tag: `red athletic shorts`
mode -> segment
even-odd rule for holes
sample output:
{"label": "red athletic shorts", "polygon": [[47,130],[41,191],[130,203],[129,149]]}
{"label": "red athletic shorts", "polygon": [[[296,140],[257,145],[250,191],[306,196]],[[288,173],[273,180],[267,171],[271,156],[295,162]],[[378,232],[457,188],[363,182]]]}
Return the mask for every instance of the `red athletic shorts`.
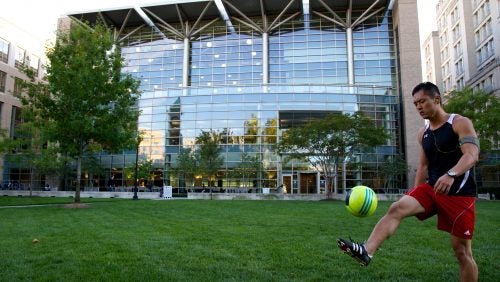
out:
{"label": "red athletic shorts", "polygon": [[475,215],[475,197],[456,196],[452,196],[436,193],[431,185],[425,183],[415,187],[406,193],[408,195],[416,199],[426,211],[415,216],[420,220],[424,220],[431,217],[436,214],[438,215],[437,229],[445,231],[455,236],[465,239],[472,239],[474,229]]}

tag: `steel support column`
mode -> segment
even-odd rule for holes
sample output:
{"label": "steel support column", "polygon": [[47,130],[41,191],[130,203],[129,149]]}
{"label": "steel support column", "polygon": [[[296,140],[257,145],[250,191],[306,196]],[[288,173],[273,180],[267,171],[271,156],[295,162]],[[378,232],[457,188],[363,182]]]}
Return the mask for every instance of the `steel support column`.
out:
{"label": "steel support column", "polygon": [[354,60],[353,49],[352,30],[351,26],[346,28],[347,42],[347,52],[348,72],[348,81],[349,85],[353,85],[355,83],[354,78]]}
{"label": "steel support column", "polygon": [[184,87],[188,87],[189,81],[189,70],[190,66],[189,66],[190,46],[190,41],[188,37],[184,37],[183,52],[183,60],[182,79],[182,86]]}
{"label": "steel support column", "polygon": [[264,84],[268,84],[269,82],[269,41],[268,34],[269,33],[265,32],[262,35],[262,51],[263,49],[262,56],[262,73],[263,71],[262,82]]}

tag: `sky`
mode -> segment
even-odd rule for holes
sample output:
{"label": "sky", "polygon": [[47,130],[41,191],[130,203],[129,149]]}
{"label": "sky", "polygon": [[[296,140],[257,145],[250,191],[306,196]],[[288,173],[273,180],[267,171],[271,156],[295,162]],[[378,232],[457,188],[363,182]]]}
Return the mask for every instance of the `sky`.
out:
{"label": "sky", "polygon": [[[58,18],[69,13],[90,10],[96,10],[108,8],[120,7],[163,2],[159,0],[75,0],[12,0],[2,4],[2,9],[0,9],[0,16],[8,21],[25,30],[43,43],[48,39],[54,38]],[[432,31],[436,29],[435,16],[435,8],[438,0],[417,0],[420,26],[420,42]]]}

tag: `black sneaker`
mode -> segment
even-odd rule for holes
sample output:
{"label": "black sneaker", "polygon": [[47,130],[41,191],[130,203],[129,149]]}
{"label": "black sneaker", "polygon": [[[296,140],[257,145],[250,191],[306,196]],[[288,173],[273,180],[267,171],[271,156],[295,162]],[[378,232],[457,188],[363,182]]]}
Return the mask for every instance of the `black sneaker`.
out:
{"label": "black sneaker", "polygon": [[371,259],[371,258],[368,254],[363,244],[358,243],[351,240],[346,240],[338,237],[337,242],[338,246],[344,253],[349,255],[354,259],[359,262],[361,266],[366,266],[370,263]]}

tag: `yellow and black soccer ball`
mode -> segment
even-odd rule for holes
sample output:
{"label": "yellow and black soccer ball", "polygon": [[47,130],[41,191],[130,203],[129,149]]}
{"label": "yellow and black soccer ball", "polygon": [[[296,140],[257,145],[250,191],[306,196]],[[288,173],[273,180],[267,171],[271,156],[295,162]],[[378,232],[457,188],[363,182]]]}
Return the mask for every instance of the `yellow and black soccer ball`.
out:
{"label": "yellow and black soccer ball", "polygon": [[377,208],[378,201],[377,196],[373,190],[369,187],[360,185],[361,186],[356,186],[349,190],[346,196],[345,202],[347,211],[355,216],[360,217],[365,217],[373,215]]}

